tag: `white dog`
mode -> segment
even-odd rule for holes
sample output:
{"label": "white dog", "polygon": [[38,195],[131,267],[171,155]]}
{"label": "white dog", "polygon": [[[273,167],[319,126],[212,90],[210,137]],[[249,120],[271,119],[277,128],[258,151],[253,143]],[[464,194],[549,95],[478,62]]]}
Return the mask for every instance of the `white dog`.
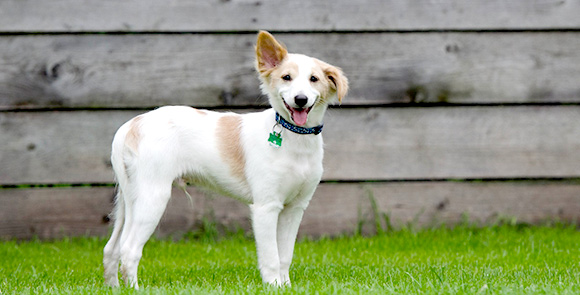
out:
{"label": "white dog", "polygon": [[268,96],[272,108],[261,112],[248,114],[220,113],[183,106],[167,106],[135,117],[120,127],[113,140],[111,158],[118,185],[112,235],[104,249],[104,274],[106,282],[112,286],[119,286],[118,273],[119,263],[126,284],[138,289],[137,271],[143,248],[155,229],[169,201],[174,180],[182,178],[193,184],[203,186],[245,202],[250,205],[260,272],[264,282],[275,285],[290,284],[289,271],[296,237],[302,216],[322,176],[323,142],[321,135],[323,117],[330,102],[343,99],[348,89],[348,82],[340,69],[305,55],[291,54],[267,32],[261,31],[258,36],[256,50],[257,60],[256,67],[260,76],[262,92]]}

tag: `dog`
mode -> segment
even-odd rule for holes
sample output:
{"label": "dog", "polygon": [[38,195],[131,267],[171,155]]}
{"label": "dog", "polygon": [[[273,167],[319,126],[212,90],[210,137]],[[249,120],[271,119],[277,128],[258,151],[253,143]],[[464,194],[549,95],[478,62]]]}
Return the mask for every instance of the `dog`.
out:
{"label": "dog", "polygon": [[170,198],[173,181],[185,179],[189,183],[207,188],[249,204],[260,272],[263,282],[277,286],[290,285],[289,268],[291,264],[296,237],[303,214],[308,205],[323,174],[323,142],[321,134],[324,115],[329,105],[336,101],[341,102],[348,90],[348,81],[341,69],[314,58],[299,54],[292,54],[268,32],[260,31],[257,37],[256,52],[256,66],[261,82],[261,90],[268,98],[271,108],[261,112],[242,114],[214,112],[186,106],[166,106],[135,117],[121,126],[115,134],[112,144],[111,160],[118,185],[115,206],[113,212],[114,226],[111,236],[104,249],[104,276],[107,284],[114,287],[119,286],[118,271],[120,262],[122,276],[126,285],[138,289],[138,266],[144,246],[156,228]]}

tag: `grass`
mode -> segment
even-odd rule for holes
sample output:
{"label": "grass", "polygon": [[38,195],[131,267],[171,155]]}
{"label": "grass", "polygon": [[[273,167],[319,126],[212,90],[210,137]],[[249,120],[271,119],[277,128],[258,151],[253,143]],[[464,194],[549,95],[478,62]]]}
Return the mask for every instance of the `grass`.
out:
{"label": "grass", "polygon": [[228,293],[243,294],[265,293],[270,294],[522,294],[580,294],[580,232],[572,226],[554,226],[532,227],[509,225],[499,225],[485,228],[465,226],[416,231],[409,230],[391,231],[372,237],[357,236],[315,240],[302,240],[297,245],[291,273],[294,285],[283,290],[262,285],[258,273],[253,241],[240,234],[220,239],[186,239],[175,242],[167,240],[152,240],[146,246],[140,269],[140,283],[143,290],[136,292],[128,288],[112,290],[102,284],[101,251],[106,241],[98,238],[78,238],[49,242],[32,241],[28,242],[9,241],[0,243],[0,289],[3,294],[220,294]]}

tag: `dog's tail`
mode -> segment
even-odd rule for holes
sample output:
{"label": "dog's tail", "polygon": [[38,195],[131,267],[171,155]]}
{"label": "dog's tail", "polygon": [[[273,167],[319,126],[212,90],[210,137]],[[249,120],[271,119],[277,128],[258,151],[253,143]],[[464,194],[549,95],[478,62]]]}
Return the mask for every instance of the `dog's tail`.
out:
{"label": "dog's tail", "polygon": [[114,230],[112,236],[112,238],[120,234],[123,227],[125,214],[125,203],[130,184],[129,177],[130,166],[134,155],[127,149],[125,141],[129,128],[129,121],[120,127],[116,133],[112,142],[111,157],[111,162],[116,183],[116,192],[114,208],[109,217],[114,221]]}
{"label": "dog's tail", "polygon": [[130,197],[128,194],[130,190],[130,176],[129,174],[132,169],[133,160],[135,155],[132,152],[126,145],[126,140],[129,129],[129,125],[131,121],[129,121],[119,128],[115,135],[112,143],[111,160],[112,166],[115,176],[117,192],[115,199],[115,206],[111,216],[115,220],[114,231],[121,230],[124,222],[126,197]]}

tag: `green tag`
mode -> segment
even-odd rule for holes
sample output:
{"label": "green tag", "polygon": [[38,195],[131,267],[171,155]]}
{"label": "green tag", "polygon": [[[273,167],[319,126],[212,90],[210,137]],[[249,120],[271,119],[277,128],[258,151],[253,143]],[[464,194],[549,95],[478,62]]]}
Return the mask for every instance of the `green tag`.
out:
{"label": "green tag", "polygon": [[280,133],[276,133],[274,130],[272,133],[270,133],[268,141],[272,147],[278,148],[281,146],[282,142],[281,131]]}

